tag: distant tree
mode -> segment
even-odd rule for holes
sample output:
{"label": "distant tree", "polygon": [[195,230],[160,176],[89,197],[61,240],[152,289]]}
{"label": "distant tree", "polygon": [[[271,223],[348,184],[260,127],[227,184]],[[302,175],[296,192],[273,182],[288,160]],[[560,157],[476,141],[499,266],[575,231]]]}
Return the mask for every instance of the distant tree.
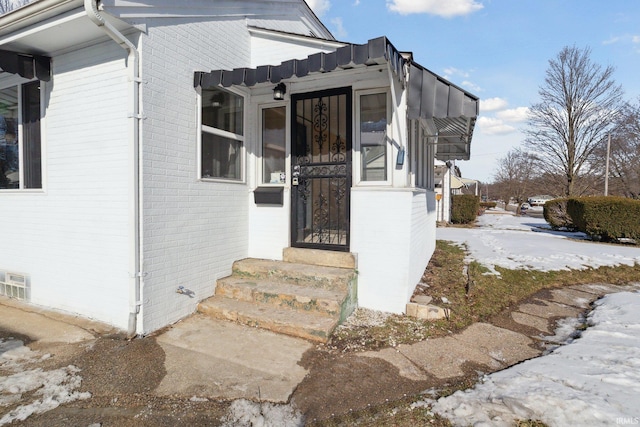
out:
{"label": "distant tree", "polygon": [[[640,97],[635,104],[625,104],[611,134],[610,160],[608,189],[610,195],[616,195],[634,198],[640,198]],[[601,191],[604,187],[604,181],[606,158],[606,142],[602,142],[595,153],[599,157],[600,175],[599,187]]]}
{"label": "distant tree", "polygon": [[597,166],[593,163],[594,151],[612,129],[619,115],[623,91],[613,79],[614,68],[610,66],[603,68],[590,60],[590,48],[564,47],[555,59],[550,60],[544,83],[539,89],[540,102],[530,107],[525,144],[540,159],[539,168],[549,176],[560,179],[566,196],[584,194],[592,184],[592,174]]}
{"label": "distant tree", "polygon": [[537,159],[535,156],[519,148],[514,148],[508,152],[505,156],[498,160],[498,168],[494,176],[494,186],[493,193],[508,204],[510,200],[513,200],[519,205],[523,203],[530,194],[532,184],[538,173],[538,169],[536,165]]}

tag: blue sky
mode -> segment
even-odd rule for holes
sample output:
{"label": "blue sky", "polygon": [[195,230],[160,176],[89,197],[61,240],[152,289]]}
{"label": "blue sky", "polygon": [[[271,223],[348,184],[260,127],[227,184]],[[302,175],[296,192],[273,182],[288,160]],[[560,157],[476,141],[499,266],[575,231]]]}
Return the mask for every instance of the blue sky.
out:
{"label": "blue sky", "polygon": [[471,160],[457,163],[465,177],[491,182],[499,159],[511,148],[520,144],[524,137],[520,131],[525,125],[527,107],[536,102],[538,89],[543,83],[549,60],[554,58],[565,45],[591,49],[591,59],[604,67],[610,65],[615,67],[614,79],[624,88],[626,100],[637,101],[640,96],[640,1],[635,0],[325,0],[306,0],[338,40],[359,43],[384,35],[401,51],[411,51],[418,63],[481,98],[481,109],[471,148]]}

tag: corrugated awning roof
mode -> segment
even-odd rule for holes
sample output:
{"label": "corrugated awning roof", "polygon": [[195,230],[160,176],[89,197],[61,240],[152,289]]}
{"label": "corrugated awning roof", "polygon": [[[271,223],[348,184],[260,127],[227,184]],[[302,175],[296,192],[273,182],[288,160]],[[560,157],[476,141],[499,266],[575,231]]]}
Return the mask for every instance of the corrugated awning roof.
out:
{"label": "corrugated awning roof", "polygon": [[462,179],[452,174],[451,177],[450,188],[453,189],[459,189],[463,187],[467,187],[467,186],[462,180]]}
{"label": "corrugated awning roof", "polygon": [[0,50],[0,71],[19,75],[24,78],[31,79],[35,77],[43,81],[49,81],[51,77],[50,65],[51,61],[49,57],[34,55],[3,50]]}
{"label": "corrugated awning roof", "polygon": [[437,130],[436,158],[442,160],[468,160],[470,156],[470,145],[475,123],[479,110],[479,99],[402,55],[385,37],[379,37],[361,45],[349,44],[328,53],[315,53],[302,60],[294,59],[283,62],[279,65],[267,65],[254,68],[240,68],[232,70],[213,70],[209,72],[194,72],[194,86],[203,88],[241,86],[250,87],[263,83],[275,83],[292,78],[301,78],[318,73],[335,72],[342,70],[378,65],[389,64],[395,75],[401,80],[406,80],[406,72],[409,72],[408,93],[408,119],[424,120]]}

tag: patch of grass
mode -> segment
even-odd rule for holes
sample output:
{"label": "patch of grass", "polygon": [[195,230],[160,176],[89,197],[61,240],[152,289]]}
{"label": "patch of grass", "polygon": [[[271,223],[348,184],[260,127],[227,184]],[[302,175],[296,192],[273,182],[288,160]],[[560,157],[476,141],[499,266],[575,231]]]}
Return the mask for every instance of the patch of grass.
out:
{"label": "patch of grass", "polygon": [[[487,274],[488,269],[476,262],[465,263],[465,251],[460,247],[444,241],[437,241],[435,252],[422,278],[422,285],[417,287],[416,292],[431,296],[434,304],[451,309],[449,319],[434,321],[420,320],[401,315],[389,315],[383,323],[372,326],[365,325],[351,328],[337,328],[328,345],[329,349],[345,352],[352,351],[373,350],[388,347],[394,347],[400,344],[417,342],[429,338],[443,336],[460,331],[475,322],[487,321],[494,316],[517,305],[538,291],[566,286],[593,283],[608,283],[622,285],[636,281],[640,275],[640,265],[592,268],[581,270],[569,270],[545,272],[530,270],[511,270],[503,268],[496,268],[500,275]],[[444,304],[442,298],[450,303]]]}
{"label": "patch of grass", "polygon": [[547,424],[537,420],[518,420],[516,423],[516,427],[548,427]]}
{"label": "patch of grass", "polygon": [[391,402],[384,405],[372,407],[344,415],[325,420],[308,423],[307,426],[312,427],[328,427],[361,426],[371,427],[378,426],[410,427],[421,426],[446,427],[451,427],[451,423],[446,419],[430,411],[428,406],[424,405],[414,405],[415,399],[404,399],[406,400]]}

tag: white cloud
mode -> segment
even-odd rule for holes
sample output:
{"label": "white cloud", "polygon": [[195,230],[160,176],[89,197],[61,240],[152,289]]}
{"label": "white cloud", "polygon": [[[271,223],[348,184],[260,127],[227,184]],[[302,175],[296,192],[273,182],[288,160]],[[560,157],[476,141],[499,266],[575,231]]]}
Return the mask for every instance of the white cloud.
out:
{"label": "white cloud", "polygon": [[469,73],[463,70],[458,69],[454,67],[448,67],[443,70],[444,72],[444,77],[450,80],[451,76],[457,76],[465,78],[467,78],[471,75]]}
{"label": "white cloud", "polygon": [[620,41],[622,39],[619,37],[612,37],[607,40],[605,40],[601,43],[604,45],[607,45],[614,44]]}
{"label": "white cloud", "polygon": [[636,36],[638,35],[632,37],[632,42],[635,43],[640,43],[640,36]]}
{"label": "white cloud", "polygon": [[307,5],[309,6],[318,17],[320,17],[325,14],[324,13],[330,9],[331,5],[330,1],[328,0],[306,0]]}
{"label": "white cloud", "polygon": [[344,39],[347,35],[347,31],[344,27],[342,18],[338,17],[334,18],[333,17],[330,21],[333,26],[332,32],[336,38],[340,39]]}
{"label": "white cloud", "polygon": [[449,18],[456,16],[462,16],[467,15],[483,8],[483,4],[472,0],[387,0],[387,6],[389,10],[404,15],[416,13],[424,13]]}
{"label": "white cloud", "polygon": [[519,107],[512,109],[507,109],[496,113],[496,117],[507,122],[515,123],[520,122],[526,122],[529,111],[528,107]]}
{"label": "white cloud", "polygon": [[358,6],[360,4],[360,0],[355,0],[353,4],[353,6]]}
{"label": "white cloud", "polygon": [[509,104],[504,98],[493,97],[495,98],[481,99],[480,102],[480,108],[481,112],[487,111],[491,111],[500,110],[504,108]]}
{"label": "white cloud", "polygon": [[[448,80],[468,89],[473,92],[479,92],[483,89],[471,81],[467,79],[471,76],[470,72],[453,67],[448,67],[443,70],[443,77]],[[463,83],[458,83],[460,79]]]}
{"label": "white cloud", "polygon": [[482,88],[474,83],[466,80],[462,82],[461,85],[462,86],[469,89],[470,91],[475,92],[481,92],[482,90]]}
{"label": "white cloud", "polygon": [[478,119],[476,124],[480,132],[489,135],[502,135],[511,133],[517,130],[515,127],[505,124],[504,121],[497,118],[480,116]]}

